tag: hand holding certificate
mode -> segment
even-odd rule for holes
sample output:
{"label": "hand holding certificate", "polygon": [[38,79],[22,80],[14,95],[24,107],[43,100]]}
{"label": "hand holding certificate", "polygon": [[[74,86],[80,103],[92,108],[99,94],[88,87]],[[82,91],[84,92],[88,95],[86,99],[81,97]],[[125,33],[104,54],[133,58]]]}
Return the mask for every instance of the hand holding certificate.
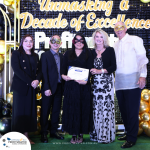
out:
{"label": "hand holding certificate", "polygon": [[77,67],[69,66],[67,77],[68,75],[71,79],[76,80],[81,80],[88,81],[89,71],[89,69],[86,69]]}

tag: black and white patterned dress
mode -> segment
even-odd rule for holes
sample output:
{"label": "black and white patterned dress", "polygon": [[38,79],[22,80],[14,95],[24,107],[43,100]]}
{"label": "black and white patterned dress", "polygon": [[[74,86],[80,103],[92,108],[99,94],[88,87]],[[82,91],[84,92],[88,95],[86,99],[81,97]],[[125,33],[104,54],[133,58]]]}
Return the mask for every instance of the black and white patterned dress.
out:
{"label": "black and white patterned dress", "polygon": [[[98,141],[100,143],[109,143],[114,141],[115,139],[115,119],[114,100],[114,80],[113,73],[111,74],[103,73],[105,74],[101,74],[93,75],[92,83],[93,99],[93,116],[94,124],[93,131],[94,132],[90,133],[90,140],[94,141]],[[100,58],[95,58],[94,61],[94,68],[98,69],[102,69],[103,67],[102,57]]]}

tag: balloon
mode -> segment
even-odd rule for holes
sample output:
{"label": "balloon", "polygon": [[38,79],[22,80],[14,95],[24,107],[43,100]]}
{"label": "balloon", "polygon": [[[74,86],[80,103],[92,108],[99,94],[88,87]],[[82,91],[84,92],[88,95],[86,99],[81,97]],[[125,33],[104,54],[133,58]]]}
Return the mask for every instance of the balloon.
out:
{"label": "balloon", "polygon": [[140,135],[143,131],[144,130],[140,127],[139,126],[138,135]]}
{"label": "balloon", "polygon": [[0,55],[0,64],[1,66],[4,62],[4,56],[2,55]]}
{"label": "balloon", "polygon": [[3,54],[1,55],[5,54],[5,41],[4,40],[0,40],[0,54]]}
{"label": "balloon", "polygon": [[4,69],[4,65],[2,65],[4,64],[0,65],[0,74]]}
{"label": "balloon", "polygon": [[147,93],[142,93],[141,96],[142,100],[149,101],[149,94]]}
{"label": "balloon", "polygon": [[2,110],[3,117],[4,116],[10,117],[11,111],[9,108],[6,108]]}
{"label": "balloon", "polygon": [[39,100],[42,98],[42,94],[41,93],[37,93],[36,95],[36,99]]}
{"label": "balloon", "polygon": [[149,110],[149,106],[147,102],[141,100],[140,102],[140,106],[139,113],[148,112]]}
{"label": "balloon", "polygon": [[4,5],[8,6],[11,5],[13,0],[3,0]]}
{"label": "balloon", "polygon": [[146,3],[150,2],[150,0],[141,0],[141,2]]}
{"label": "balloon", "polygon": [[2,26],[0,26],[0,40],[4,40],[4,30]]}
{"label": "balloon", "polygon": [[0,119],[0,132],[3,133],[7,133],[11,131],[11,117],[2,117],[4,118]]}
{"label": "balloon", "polygon": [[10,5],[11,6],[7,6],[7,8],[8,12],[13,14],[14,12],[14,8]]}
{"label": "balloon", "polygon": [[147,89],[143,89],[141,93],[148,93],[150,91]]}
{"label": "balloon", "polygon": [[149,121],[150,119],[150,114],[146,112],[144,113],[142,113],[141,118],[143,121]]}
{"label": "balloon", "polygon": [[37,123],[40,123],[40,117],[41,116],[37,115]]}
{"label": "balloon", "polygon": [[41,106],[37,106],[37,115],[39,115],[40,117],[41,113]]}
{"label": "balloon", "polygon": [[150,137],[150,125],[147,127],[148,128],[144,130],[145,134]]}
{"label": "balloon", "polygon": [[139,128],[140,127],[145,130],[146,129],[147,129],[149,125],[148,122],[144,121],[143,121],[139,124]]}
{"label": "balloon", "polygon": [[7,93],[9,94],[6,94],[6,102],[10,104],[11,104],[12,107],[13,99],[13,95],[11,93]]}

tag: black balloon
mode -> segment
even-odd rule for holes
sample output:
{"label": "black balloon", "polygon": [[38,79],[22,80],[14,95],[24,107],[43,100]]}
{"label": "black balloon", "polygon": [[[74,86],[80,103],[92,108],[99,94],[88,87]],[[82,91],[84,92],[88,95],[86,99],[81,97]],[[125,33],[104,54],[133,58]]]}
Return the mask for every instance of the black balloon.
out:
{"label": "black balloon", "polygon": [[3,133],[7,133],[11,131],[11,117],[2,117],[4,118],[0,119],[0,132]]}
{"label": "black balloon", "polygon": [[11,110],[8,108],[6,108],[2,110],[3,117],[4,116],[10,117],[11,115]]}
{"label": "black balloon", "polygon": [[0,40],[4,40],[4,30],[2,26],[0,26]]}
{"label": "black balloon", "polygon": [[9,103],[4,103],[2,109],[8,108],[11,109],[11,104]]}

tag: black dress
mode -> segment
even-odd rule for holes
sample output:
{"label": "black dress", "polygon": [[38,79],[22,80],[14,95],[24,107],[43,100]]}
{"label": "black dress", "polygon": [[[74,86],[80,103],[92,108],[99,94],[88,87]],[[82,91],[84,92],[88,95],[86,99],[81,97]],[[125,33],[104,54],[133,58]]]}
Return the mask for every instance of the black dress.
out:
{"label": "black dress", "polygon": [[[36,92],[34,88],[29,85],[28,91],[26,95],[20,94],[19,92],[13,91],[13,102],[12,119],[12,131],[15,131],[23,133],[26,132],[33,132],[37,130],[37,117],[36,100]],[[31,79],[34,80],[36,79],[36,71],[37,69],[35,64],[36,62],[33,55],[29,55],[25,54],[28,59],[27,60],[29,61],[30,67],[31,72],[28,72],[28,77],[29,75]],[[22,88],[23,90],[23,87]]]}
{"label": "black dress", "polygon": [[[72,135],[87,134],[91,131],[92,131],[92,124],[93,126],[92,117],[92,100],[91,89],[91,85],[89,79],[86,85],[82,85],[78,83],[73,80],[65,82],[64,89],[63,111],[63,115],[62,119],[63,125],[63,130],[67,132]],[[79,56],[72,60],[69,59],[69,56],[72,52],[72,50],[68,50],[65,54],[64,56],[62,68],[62,74],[67,75],[69,65],[70,66],[80,67],[82,68],[91,69],[93,64],[93,59],[92,55],[89,50],[88,52],[88,58],[85,59],[85,52],[81,51],[83,52]]]}

